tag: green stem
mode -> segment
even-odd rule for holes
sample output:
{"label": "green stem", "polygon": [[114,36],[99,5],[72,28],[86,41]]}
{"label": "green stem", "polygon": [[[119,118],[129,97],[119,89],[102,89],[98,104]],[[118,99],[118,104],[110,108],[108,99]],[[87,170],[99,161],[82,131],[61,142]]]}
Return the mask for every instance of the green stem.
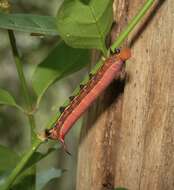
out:
{"label": "green stem", "polygon": [[[36,141],[38,140],[34,131],[35,127],[35,122],[34,115],[32,114],[30,114],[32,109],[32,103],[31,101],[29,92],[23,70],[23,67],[19,53],[17,48],[16,41],[14,34],[12,30],[8,30],[9,37],[12,50],[14,59],[16,66],[20,82],[22,87],[23,95],[25,99],[26,107],[27,105],[27,111],[24,113],[28,113],[27,116],[30,124],[31,134],[31,143]],[[12,172],[9,176],[5,185],[5,189],[9,189],[11,185],[14,181],[22,169],[36,149],[37,146],[32,147],[32,149],[26,153],[26,154],[22,159],[17,166]],[[34,166],[31,168],[33,169],[33,173],[36,173],[36,167]]]}
{"label": "green stem", "polygon": [[102,52],[105,58],[106,56],[107,58],[107,54],[108,52],[106,47],[104,43],[102,47]]}
{"label": "green stem", "polygon": [[31,104],[29,94],[26,81],[23,71],[23,69],[20,57],[17,49],[16,42],[14,34],[12,30],[8,30],[10,42],[11,44],[13,55],[15,62],[17,70],[19,77],[22,87],[23,92],[27,106],[28,106],[29,109]]}
{"label": "green stem", "polygon": [[127,37],[129,33],[133,30],[136,25],[142,18],[149,9],[154,2],[154,0],[147,0],[140,10],[137,15],[136,14],[127,26],[125,30],[120,34],[116,41],[112,44],[111,49],[114,53],[115,48],[118,48]]}
{"label": "green stem", "polygon": [[11,186],[24,167],[30,158],[40,145],[41,145],[42,141],[38,139],[37,139],[33,145],[32,145],[31,149],[29,149],[19,162],[18,164],[11,173],[7,180],[6,181],[5,185],[3,186],[3,190],[9,190]]}
{"label": "green stem", "polygon": [[[23,71],[23,67],[19,54],[17,47],[15,38],[14,34],[12,30],[8,30],[9,37],[12,50],[14,59],[15,61],[16,66],[19,78],[22,87],[23,93],[28,110],[31,111],[32,107],[32,104],[30,98],[29,91],[27,85],[27,84]],[[28,118],[30,123],[32,135],[33,135],[35,126],[35,122],[34,117],[33,115],[28,115]]]}

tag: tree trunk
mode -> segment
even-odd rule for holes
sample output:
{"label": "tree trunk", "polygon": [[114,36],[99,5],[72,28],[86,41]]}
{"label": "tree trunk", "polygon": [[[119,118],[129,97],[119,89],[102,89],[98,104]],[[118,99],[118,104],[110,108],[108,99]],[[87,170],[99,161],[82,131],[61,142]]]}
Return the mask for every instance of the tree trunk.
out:
{"label": "tree trunk", "polygon": [[[136,32],[130,36],[128,41],[132,50],[132,58],[126,63],[126,71],[128,75],[128,80],[124,81],[116,81],[111,85],[100,99],[95,107],[95,114],[89,114],[82,132],[82,136],[79,148],[77,180],[77,190],[111,190],[117,187],[123,187],[132,190],[174,190],[174,62],[174,4],[173,0],[157,1],[155,6],[151,9],[151,13],[145,18],[143,23],[137,27]],[[112,38],[114,38],[126,24],[126,20],[132,18],[145,1],[133,0],[117,0],[114,4],[115,17],[118,22],[112,33]]]}

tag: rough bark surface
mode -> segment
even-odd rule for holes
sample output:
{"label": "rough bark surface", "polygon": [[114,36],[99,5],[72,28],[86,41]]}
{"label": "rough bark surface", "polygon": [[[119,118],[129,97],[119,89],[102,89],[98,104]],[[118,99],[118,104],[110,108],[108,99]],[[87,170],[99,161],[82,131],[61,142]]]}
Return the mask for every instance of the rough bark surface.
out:
{"label": "rough bark surface", "polygon": [[[173,0],[157,1],[155,6],[151,10],[141,25],[136,28],[136,32],[130,36],[129,41],[133,54],[131,60],[127,63],[126,68],[129,77],[127,81],[117,81],[113,83],[100,99],[96,106],[93,114],[89,114],[82,132],[82,136],[79,148],[77,180],[77,190],[111,190],[115,187],[124,187],[130,190],[174,190],[174,122],[174,42],[174,4]],[[133,0],[118,0],[114,3],[115,17],[117,20],[117,24],[112,33],[112,38],[114,38],[126,23],[126,18],[132,18],[145,1]],[[125,85],[123,92],[123,87]]]}

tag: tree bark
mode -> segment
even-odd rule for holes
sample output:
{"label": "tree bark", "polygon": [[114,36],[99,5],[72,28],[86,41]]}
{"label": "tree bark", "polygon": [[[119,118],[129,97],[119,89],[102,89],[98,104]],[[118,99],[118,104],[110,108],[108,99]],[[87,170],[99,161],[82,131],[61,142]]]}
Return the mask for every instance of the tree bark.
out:
{"label": "tree bark", "polygon": [[[172,0],[158,0],[144,20],[142,24],[137,27],[135,32],[130,36],[128,41],[132,51],[132,58],[126,63],[126,71],[128,76],[126,81],[119,81],[113,82],[100,99],[95,107],[93,114],[89,114],[82,131],[82,137],[80,142],[78,158],[77,185],[76,190],[111,190],[117,187],[123,187],[132,190],[174,190],[174,106],[174,27],[174,4]],[[117,24],[112,33],[112,39],[122,30],[128,20],[133,17],[142,5],[144,1],[134,0],[117,0],[114,4],[114,11]]]}

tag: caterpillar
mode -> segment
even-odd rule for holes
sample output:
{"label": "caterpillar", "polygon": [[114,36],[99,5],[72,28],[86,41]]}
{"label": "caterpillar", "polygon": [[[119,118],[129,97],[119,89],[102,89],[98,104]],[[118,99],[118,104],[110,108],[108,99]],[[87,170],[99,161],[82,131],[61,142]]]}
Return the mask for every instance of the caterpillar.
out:
{"label": "caterpillar", "polygon": [[118,77],[124,64],[126,60],[130,58],[131,54],[131,53],[130,49],[126,48],[125,48],[121,50],[120,49],[116,49],[115,53],[105,60],[104,64],[99,68],[95,74],[90,73],[88,82],[84,85],[85,84],[80,84],[80,90],[77,96],[71,96],[69,97],[69,101],[70,103],[65,107],[60,107],[59,111],[60,111],[61,115],[55,123],[54,127],[46,131],[46,134],[47,138],[54,140],[58,140],[63,144],[64,148],[64,150],[68,153],[64,140],[65,136],[72,127],[73,125],[88,108],[96,99],[107,87],[113,80],[113,79]]}

